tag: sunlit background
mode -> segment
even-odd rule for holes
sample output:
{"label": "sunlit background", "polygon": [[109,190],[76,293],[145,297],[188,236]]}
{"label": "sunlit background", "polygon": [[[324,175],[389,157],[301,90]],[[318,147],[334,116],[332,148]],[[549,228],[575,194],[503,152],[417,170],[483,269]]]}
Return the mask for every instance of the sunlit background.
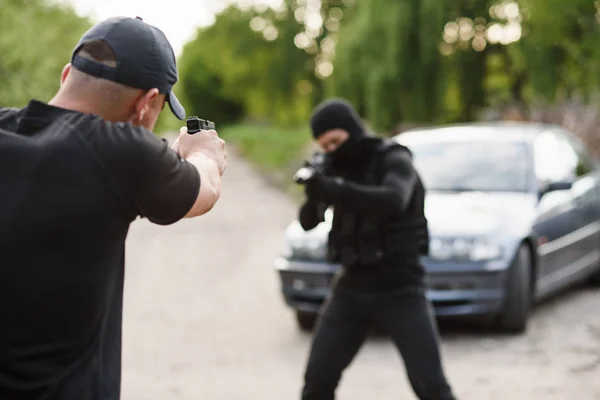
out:
{"label": "sunlit background", "polygon": [[[164,31],[174,47],[176,55],[180,55],[184,44],[193,38],[198,27],[210,26],[216,22],[216,15],[226,9],[231,3],[243,10],[256,9],[259,13],[264,12],[269,8],[282,12],[285,6],[283,0],[239,0],[235,1],[217,0],[192,1],[188,0],[174,0],[169,2],[168,7],[159,2],[154,3],[142,0],[108,0],[100,2],[93,0],[56,0],[73,6],[77,13],[90,17],[96,21],[116,15],[141,16],[149,23],[158,26]],[[506,45],[520,40],[522,32],[521,25],[522,17],[517,2],[510,1],[490,6],[490,16],[500,21],[488,24],[485,18],[478,17],[474,19],[463,17],[447,23],[444,28],[443,41],[440,45],[441,54],[450,55],[454,50],[454,45],[470,45],[476,51],[483,51],[488,43]],[[321,0],[305,0],[294,11],[295,20],[306,25],[306,30],[294,36],[294,43],[298,48],[305,49],[310,53],[316,52],[316,40],[322,32],[323,23],[329,32],[337,32],[343,15],[342,8],[333,8],[325,21],[321,13]],[[316,67],[316,73],[323,77],[329,77],[333,72],[332,56],[335,46],[335,40],[330,37],[325,37],[320,44],[322,52],[327,55]],[[267,41],[277,40],[279,30],[260,15],[250,19],[249,27],[254,31],[261,32]],[[354,0],[348,0],[341,3],[347,7],[353,5]]]}
{"label": "sunlit background", "polygon": [[[412,127],[486,120],[550,121],[572,129],[600,155],[600,1],[584,0],[236,0],[0,0],[0,107],[23,107],[32,99],[47,101],[58,91],[61,71],[82,34],[94,23],[113,15],[138,16],[165,31],[177,55],[179,80],[174,89],[189,114],[214,121],[220,136],[226,140],[230,155],[221,200],[208,216],[163,228],[137,220],[128,239],[127,282],[124,324],[123,399],[297,399],[311,337],[297,332],[293,315],[284,303],[272,262],[284,243],[284,229],[297,212],[296,200],[304,199],[302,188],[292,182],[293,174],[313,149],[308,124],[312,108],[326,98],[339,95],[352,101],[375,134],[387,137]],[[516,337],[484,335],[445,336],[442,345],[451,380],[460,399],[599,399],[600,328],[597,289],[589,289],[537,310],[528,334]],[[521,187],[526,160],[520,147],[473,145],[449,148],[446,144],[421,151],[419,166],[428,187],[446,190],[458,176],[466,189]],[[369,341],[341,382],[340,399],[369,399],[412,398],[396,351],[388,340]],[[439,212],[461,228],[482,227],[503,218],[476,193],[457,193],[456,207],[445,198]],[[434,257],[490,257],[501,249],[483,239],[469,242],[456,239],[432,241]],[[165,109],[154,133],[173,138],[182,124]],[[313,256],[324,250],[324,243],[301,240],[300,250]],[[468,209],[479,216],[468,223],[460,210]],[[553,165],[554,151],[544,164]],[[478,203],[464,203],[467,196]]]}
{"label": "sunlit background", "polygon": [[[96,21],[116,15],[133,16],[140,16],[147,22],[162,29],[170,40],[177,55],[179,55],[185,42],[193,38],[197,28],[215,23],[217,13],[221,12],[228,6],[230,2],[223,0],[171,0],[167,2],[155,2],[144,0],[54,0],[59,3],[71,4],[78,14],[88,16]],[[258,1],[244,0],[232,2],[242,8],[247,8],[256,5],[260,11],[268,7],[279,7],[283,4],[281,0],[262,0]]]}
{"label": "sunlit background", "polygon": [[[578,132],[588,143],[599,148],[596,130],[600,123],[597,95],[600,84],[600,3],[587,0],[477,0],[452,2],[395,0],[391,2],[368,0],[177,0],[156,2],[137,0],[0,0],[1,67],[0,105],[23,106],[32,96],[47,101],[58,88],[58,76],[79,36],[95,22],[114,15],[138,16],[165,31],[177,54],[180,78],[175,90],[189,113],[213,120],[228,143],[267,172],[295,168],[310,148],[307,121],[313,107],[327,97],[340,96],[350,99],[377,134],[389,135],[413,126],[491,119],[541,120],[559,123]],[[182,122],[164,112],[156,128],[157,135],[177,131]]]}

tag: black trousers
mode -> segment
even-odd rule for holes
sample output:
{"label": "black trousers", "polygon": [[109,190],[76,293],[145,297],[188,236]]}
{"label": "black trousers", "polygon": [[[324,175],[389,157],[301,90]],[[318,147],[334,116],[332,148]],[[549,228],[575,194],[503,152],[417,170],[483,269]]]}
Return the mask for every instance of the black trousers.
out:
{"label": "black trousers", "polygon": [[429,302],[423,288],[408,288],[391,292],[362,293],[354,291],[336,284],[325,306],[316,328],[305,373],[305,381],[302,393],[302,400],[334,400],[335,391],[344,370],[350,363],[365,340],[374,322],[391,336],[404,362],[410,383],[419,400],[455,400],[444,373],[439,349],[437,325]]}

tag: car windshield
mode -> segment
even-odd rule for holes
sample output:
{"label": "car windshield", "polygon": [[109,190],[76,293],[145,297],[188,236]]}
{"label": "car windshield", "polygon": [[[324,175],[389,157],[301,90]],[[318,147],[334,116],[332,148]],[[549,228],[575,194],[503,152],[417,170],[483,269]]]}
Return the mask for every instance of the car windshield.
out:
{"label": "car windshield", "polygon": [[519,192],[527,191],[528,182],[528,162],[527,145],[522,142],[456,142],[421,143],[408,146],[413,153],[415,166],[420,175],[427,190],[442,191],[496,191]]}

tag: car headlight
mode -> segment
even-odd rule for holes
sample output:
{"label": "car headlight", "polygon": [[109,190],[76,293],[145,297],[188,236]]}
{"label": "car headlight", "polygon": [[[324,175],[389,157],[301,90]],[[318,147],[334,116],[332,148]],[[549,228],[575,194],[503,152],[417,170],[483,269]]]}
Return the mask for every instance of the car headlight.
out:
{"label": "car headlight", "polygon": [[288,243],[291,253],[291,258],[311,260],[322,260],[326,259],[327,253],[327,242],[313,239],[315,238],[299,237],[295,237],[289,239]]}
{"label": "car headlight", "polygon": [[293,247],[292,248],[294,258],[304,259],[319,260],[324,260],[327,255],[327,248],[325,243],[320,243],[312,241],[304,244],[303,246]]}
{"label": "car headlight", "polygon": [[488,261],[497,259],[502,256],[502,246],[483,238],[451,238],[446,239],[436,238],[432,238],[430,242],[430,250],[429,255],[432,259],[439,260],[457,260],[480,261]]}

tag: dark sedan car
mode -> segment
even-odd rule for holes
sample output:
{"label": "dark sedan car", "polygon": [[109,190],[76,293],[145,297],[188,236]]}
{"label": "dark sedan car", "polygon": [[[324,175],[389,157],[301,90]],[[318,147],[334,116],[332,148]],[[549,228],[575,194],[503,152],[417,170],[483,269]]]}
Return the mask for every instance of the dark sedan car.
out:
{"label": "dark sedan car", "polygon": [[[589,279],[598,281],[600,274],[600,167],[575,135],[558,126],[529,123],[478,123],[413,130],[398,135],[394,139],[410,148],[413,153],[416,168],[421,175],[427,190],[425,209],[431,237],[430,254],[421,259],[428,273],[428,293],[438,317],[477,316],[493,320],[499,329],[510,332],[525,331],[531,306],[536,302],[576,283]],[[296,220],[285,230],[289,251],[276,260],[275,265],[286,304],[295,310],[299,325],[304,329],[311,328],[339,267],[325,262],[327,235],[331,222],[330,209],[325,221],[310,232],[304,232]]]}

